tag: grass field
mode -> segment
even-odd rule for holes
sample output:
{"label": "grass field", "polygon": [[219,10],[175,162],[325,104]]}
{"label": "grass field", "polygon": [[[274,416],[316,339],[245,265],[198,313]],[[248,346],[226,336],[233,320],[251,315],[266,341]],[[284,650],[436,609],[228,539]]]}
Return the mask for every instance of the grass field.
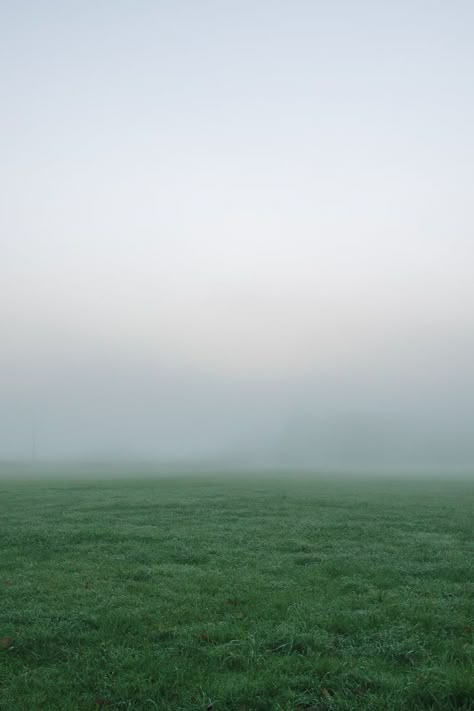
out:
{"label": "grass field", "polygon": [[243,478],[182,477],[137,480],[0,482],[0,708],[24,711],[55,709],[233,709],[241,711],[273,709],[474,709],[474,667],[473,482],[411,481]]}

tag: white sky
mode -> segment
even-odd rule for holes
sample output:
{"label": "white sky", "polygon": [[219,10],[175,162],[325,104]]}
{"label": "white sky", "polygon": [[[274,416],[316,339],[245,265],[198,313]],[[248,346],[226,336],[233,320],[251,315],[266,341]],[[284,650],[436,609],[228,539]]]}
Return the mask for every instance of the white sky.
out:
{"label": "white sky", "polygon": [[466,393],[473,381],[470,355],[474,353],[473,207],[474,169],[474,4],[468,0],[391,2],[327,0],[80,1],[0,2],[0,129],[2,134],[0,241],[0,379],[14,400],[14,379],[25,382],[25,372],[77,359],[84,371],[107,362],[152,374],[164,366],[229,383],[339,379],[370,386],[385,372],[397,371],[397,383],[414,383],[428,371]]}

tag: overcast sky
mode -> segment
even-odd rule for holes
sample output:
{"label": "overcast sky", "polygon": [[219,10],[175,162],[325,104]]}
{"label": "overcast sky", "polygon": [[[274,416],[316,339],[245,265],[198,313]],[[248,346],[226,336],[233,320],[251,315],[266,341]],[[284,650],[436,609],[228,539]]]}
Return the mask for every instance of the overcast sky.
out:
{"label": "overcast sky", "polygon": [[469,0],[357,0],[80,0],[0,1],[1,190],[0,239],[0,458],[29,456],[33,421],[39,457],[123,456],[169,458],[253,453],[255,461],[342,467],[389,466],[474,467],[474,88],[474,4]]}

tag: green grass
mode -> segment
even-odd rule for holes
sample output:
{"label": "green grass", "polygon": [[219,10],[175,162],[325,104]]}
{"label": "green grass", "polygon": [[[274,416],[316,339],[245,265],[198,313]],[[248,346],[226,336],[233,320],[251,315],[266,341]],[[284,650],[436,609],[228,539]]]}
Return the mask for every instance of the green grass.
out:
{"label": "green grass", "polygon": [[0,638],[11,637],[0,646],[0,708],[13,710],[52,709],[219,709],[253,710],[328,709],[474,709],[474,588],[472,539],[474,486],[469,482],[302,479],[165,477],[145,480],[0,482]]}

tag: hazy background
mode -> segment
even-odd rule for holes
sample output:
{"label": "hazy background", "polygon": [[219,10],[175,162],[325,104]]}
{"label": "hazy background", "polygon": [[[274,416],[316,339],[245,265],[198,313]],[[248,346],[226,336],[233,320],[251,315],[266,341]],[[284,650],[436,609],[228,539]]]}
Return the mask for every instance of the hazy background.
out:
{"label": "hazy background", "polygon": [[0,458],[210,460],[251,465],[355,469],[474,469],[474,89],[474,4],[469,0],[412,0],[385,2],[362,0],[93,0],[0,1],[1,130],[0,305]]}

